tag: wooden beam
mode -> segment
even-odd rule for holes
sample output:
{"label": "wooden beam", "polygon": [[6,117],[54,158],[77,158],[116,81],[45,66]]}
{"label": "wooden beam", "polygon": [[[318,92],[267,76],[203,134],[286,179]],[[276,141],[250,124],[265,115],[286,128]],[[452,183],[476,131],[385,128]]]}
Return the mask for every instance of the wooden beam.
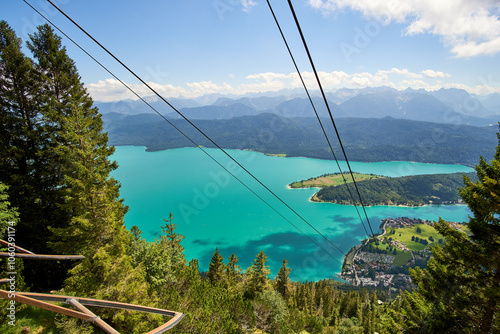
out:
{"label": "wooden beam", "polygon": [[[93,317],[89,315],[66,308],[51,304],[31,298],[24,296],[19,292],[14,293],[3,290],[0,289],[0,298],[11,300],[28,305],[41,308],[47,310],[54,312],[63,314],[80,319],[91,322],[93,321]],[[12,296],[12,298],[9,297]]]}
{"label": "wooden beam", "polygon": [[[94,323],[110,334],[119,334],[119,333],[88,309],[84,305],[106,308],[111,308],[129,310],[156,314],[173,317],[169,321],[146,334],[162,334],[174,327],[184,317],[183,313],[144,306],[124,303],[77,297],[25,292],[16,292],[16,301],[41,308],[75,317]],[[42,301],[69,303],[81,311],[79,312],[53,305]],[[0,290],[0,298],[8,299],[8,291]]]}
{"label": "wooden beam", "polygon": [[182,313],[177,313],[177,315],[175,316],[170,320],[166,323],[162,325],[147,333],[148,334],[160,334],[164,333],[172,328],[178,323],[181,321],[184,316],[184,314]]}
{"label": "wooden beam", "polygon": [[121,309],[135,311],[144,312],[166,316],[170,316],[173,317],[180,313],[176,312],[162,309],[138,305],[117,302],[107,301],[95,299],[74,297],[72,296],[63,296],[57,295],[36,293],[24,292],[18,292],[35,299],[54,302],[65,302],[69,299],[73,298],[83,305],[100,307],[109,308]]}
{"label": "wooden beam", "polygon": [[94,317],[94,319],[93,323],[100,327],[102,329],[107,333],[112,334],[121,334],[103,320],[77,301],[75,298],[72,298],[67,300],[68,303],[72,305],[80,311],[93,317]]}
{"label": "wooden beam", "polygon": [[[24,253],[30,254],[34,254],[33,252],[29,251],[18,246],[14,245],[15,248],[20,251]],[[1,239],[0,240],[0,244],[5,245],[3,246],[9,247],[9,243],[8,242]]]}

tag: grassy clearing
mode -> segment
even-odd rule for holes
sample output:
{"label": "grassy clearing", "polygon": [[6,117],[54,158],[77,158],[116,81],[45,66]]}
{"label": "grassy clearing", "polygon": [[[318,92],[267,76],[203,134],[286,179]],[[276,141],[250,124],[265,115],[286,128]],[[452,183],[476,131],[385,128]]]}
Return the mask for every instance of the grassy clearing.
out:
{"label": "grassy clearing", "polygon": [[[395,256],[395,259],[393,263],[394,265],[401,266],[405,264],[410,260],[413,258],[410,252],[408,251],[403,251],[399,249],[397,249],[397,254],[395,255],[391,252],[389,250],[389,255]],[[388,250],[388,244],[384,244],[380,243],[377,247],[379,249],[384,250]]]}
{"label": "grassy clearing", "polygon": [[30,306],[24,306],[21,310],[16,313],[15,326],[11,326],[6,321],[0,325],[0,333],[11,334],[15,334],[22,333],[23,328],[29,327],[31,333],[57,334],[61,332],[56,327],[54,323],[55,313],[53,312]]}
{"label": "grassy clearing", "polygon": [[[342,174],[338,173],[336,174],[331,174],[325,175],[318,177],[292,183],[289,187],[296,188],[303,188],[316,187],[321,188],[331,186],[335,186],[339,185],[344,184],[344,177],[347,183],[351,183],[352,181],[351,174],[347,173]],[[366,180],[378,178],[384,178],[381,176],[371,174],[367,174],[353,173],[356,182]]]}
{"label": "grassy clearing", "polygon": [[396,256],[393,264],[397,266],[401,266],[406,264],[407,263],[413,258],[410,252],[408,251],[404,251],[406,252],[398,252],[398,254]]}
{"label": "grassy clearing", "polygon": [[[386,236],[400,241],[401,242],[405,243],[408,248],[413,251],[420,251],[426,248],[427,246],[415,241],[412,241],[412,236],[417,237],[421,239],[427,239],[429,243],[429,246],[433,244],[438,242],[438,240],[443,238],[433,227],[425,224],[419,224],[409,227],[394,229],[388,227]],[[429,237],[433,236],[434,242],[430,241]],[[417,231],[418,227],[421,231],[419,234]],[[392,234],[392,230],[396,230],[394,234]]]}

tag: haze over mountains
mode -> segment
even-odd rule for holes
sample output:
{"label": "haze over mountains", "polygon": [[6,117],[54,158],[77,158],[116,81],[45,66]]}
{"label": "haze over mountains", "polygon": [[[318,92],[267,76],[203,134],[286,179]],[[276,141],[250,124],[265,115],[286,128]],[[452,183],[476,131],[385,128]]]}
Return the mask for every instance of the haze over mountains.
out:
{"label": "haze over mountains", "polygon": [[[388,87],[378,87],[374,88],[354,89],[343,88],[326,94],[334,117],[379,118],[390,117],[401,119],[424,121],[438,123],[461,124],[481,126],[496,124],[499,119],[500,111],[500,94],[496,93],[485,96],[470,95],[467,91],[459,89],[442,89],[435,91],[431,91],[407,89],[402,92]],[[279,92],[242,96],[222,96],[218,94],[204,96],[194,99],[173,98],[167,100],[188,118],[210,120],[228,119],[241,116],[253,116],[263,113],[271,113],[286,117],[316,117],[310,103],[301,90],[285,90]],[[134,115],[155,112],[141,101],[123,100],[123,101],[103,103],[95,102],[102,114],[113,112],[130,115]],[[174,119],[181,117],[156,97],[148,97],[147,100],[151,105],[165,116]],[[326,108],[318,93],[313,93],[313,100],[317,111],[320,116],[328,116]]]}
{"label": "haze over mountains", "polygon": [[[342,89],[328,95],[334,118],[349,159],[363,162],[386,161],[411,161],[431,163],[460,164],[474,166],[480,154],[489,160],[493,157],[500,116],[500,95],[495,94],[479,99],[460,89],[443,89],[433,92],[409,90],[399,91],[385,87],[356,90]],[[262,96],[224,97],[215,95],[192,99],[169,99],[170,103],[200,128],[221,147],[229,149],[247,149],[270,154],[282,154],[324,159],[334,159],[308,98],[298,96],[296,91],[287,95],[279,94]],[[190,125],[162,101],[148,96],[147,101],[188,137],[192,142],[153,112],[143,101],[121,101],[114,103],[96,103],[103,115],[104,127],[108,134],[110,144],[144,146],[150,151],[196,146],[215,147],[211,142]],[[314,96],[313,100],[333,148],[337,155],[342,153],[325,106],[320,97]]]}

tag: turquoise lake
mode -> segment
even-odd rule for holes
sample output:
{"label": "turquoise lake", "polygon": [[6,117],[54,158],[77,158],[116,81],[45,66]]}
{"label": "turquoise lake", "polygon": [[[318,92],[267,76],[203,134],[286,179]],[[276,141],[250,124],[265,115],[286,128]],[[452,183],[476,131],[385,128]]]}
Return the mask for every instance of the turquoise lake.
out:
{"label": "turquoise lake", "polygon": [[[272,278],[276,275],[283,260],[287,258],[293,280],[300,281],[336,278],[340,271],[344,253],[364,239],[366,234],[355,207],[324,203],[313,203],[308,200],[318,189],[287,189],[289,183],[327,173],[334,173],[339,171],[335,161],[300,158],[273,157],[254,152],[233,150],[227,150],[236,160],[259,179],[304,219],[303,220],[272,195],[220,151],[215,149],[204,149],[256,193],[254,194],[217,164],[199,148],[186,148],[147,153],[144,147],[118,146],[112,158],[118,162],[119,168],[112,174],[122,184],[121,195],[130,209],[125,218],[126,227],[138,226],[147,240],[153,240],[165,223],[163,219],[173,214],[178,233],[185,235],[183,243],[187,260],[198,258],[201,271],[206,271],[216,246],[226,261],[231,253],[235,253],[243,270],[247,269],[261,249],[267,254]],[[449,221],[467,221],[469,212],[465,205],[448,206],[401,207],[381,206],[366,207],[366,211],[374,232],[378,232],[381,219],[402,216],[436,220],[440,217]],[[392,177],[409,175],[464,172],[472,172],[472,168],[456,165],[444,165],[403,162],[386,162],[370,163],[350,162],[353,172],[378,174]],[[304,220],[325,236],[328,241],[317,234]],[[347,170],[346,164],[341,163],[342,170]],[[362,218],[365,213],[359,208]],[[268,205],[256,196],[260,196]]]}

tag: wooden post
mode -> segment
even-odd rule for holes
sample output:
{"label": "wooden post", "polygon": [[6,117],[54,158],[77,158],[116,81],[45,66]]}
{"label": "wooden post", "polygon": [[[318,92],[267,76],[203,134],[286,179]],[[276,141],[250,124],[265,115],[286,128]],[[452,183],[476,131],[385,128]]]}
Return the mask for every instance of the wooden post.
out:
{"label": "wooden post", "polygon": [[[58,306],[24,296],[18,293],[9,292],[4,290],[0,290],[0,298],[9,300],[13,300],[17,302],[40,308],[54,312],[64,314],[69,316],[74,317],[87,321],[92,321],[93,317],[89,315],[69,309]],[[9,295],[14,295],[11,299]]]}
{"label": "wooden post", "polygon": [[76,299],[72,298],[67,300],[67,302],[82,312],[89,315],[93,317],[94,319],[92,322],[99,326],[101,328],[107,333],[112,334],[119,334],[119,332],[117,331],[88,309],[77,301]]}

